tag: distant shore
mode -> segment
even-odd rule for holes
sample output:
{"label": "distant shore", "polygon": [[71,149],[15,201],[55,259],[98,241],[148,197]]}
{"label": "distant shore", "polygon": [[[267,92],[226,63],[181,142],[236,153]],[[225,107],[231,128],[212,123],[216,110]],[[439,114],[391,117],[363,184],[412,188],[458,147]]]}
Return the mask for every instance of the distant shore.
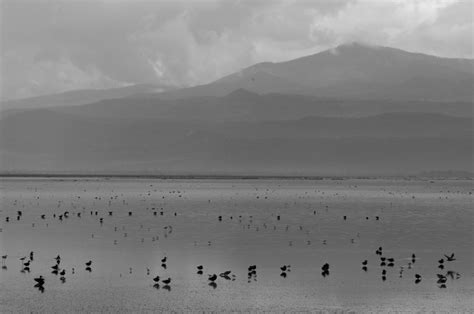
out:
{"label": "distant shore", "polygon": [[76,178],[125,179],[134,179],[191,180],[352,180],[370,180],[381,179],[404,180],[473,180],[474,174],[451,175],[430,175],[425,173],[413,175],[361,175],[346,176],[332,175],[257,175],[217,174],[111,174],[103,173],[97,174],[59,173],[0,173],[0,178]]}

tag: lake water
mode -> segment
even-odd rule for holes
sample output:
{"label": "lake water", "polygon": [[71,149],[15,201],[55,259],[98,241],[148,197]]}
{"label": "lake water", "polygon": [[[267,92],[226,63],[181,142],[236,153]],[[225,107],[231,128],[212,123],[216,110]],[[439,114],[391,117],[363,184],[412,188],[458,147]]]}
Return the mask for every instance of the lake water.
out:
{"label": "lake water", "polygon": [[[473,262],[473,181],[359,180],[167,180],[135,179],[4,179],[0,182],[1,204],[0,255],[6,255],[0,274],[0,312],[87,312],[236,311],[387,312],[400,311],[473,312],[474,279]],[[66,271],[65,280],[51,273],[57,254],[62,258],[58,268]],[[172,280],[168,289],[153,287],[155,275]],[[217,274],[231,270],[229,278],[217,277],[216,286],[209,286],[208,274]],[[380,256],[374,253],[382,246],[382,257],[394,258],[394,267],[382,266]],[[34,259],[30,263],[30,272],[24,270],[20,258],[26,256],[26,263],[32,250]],[[438,260],[454,252],[456,261],[444,261],[445,268],[440,270]],[[45,279],[44,292],[35,287],[34,279],[41,274]],[[447,274],[446,288],[441,288],[436,274]],[[256,276],[248,277],[248,265],[256,265]],[[282,265],[292,265],[284,278],[280,269]],[[329,263],[329,275],[323,277],[321,267]],[[204,265],[203,275],[197,274],[196,265]],[[362,270],[363,260],[368,260],[367,271]],[[90,260],[93,264],[88,272],[85,263]],[[421,275],[421,281],[415,284],[415,274]],[[166,270],[160,260],[166,256]],[[58,219],[67,210],[68,218]],[[417,257],[411,265],[412,253]],[[18,210],[23,213],[18,221]]]}

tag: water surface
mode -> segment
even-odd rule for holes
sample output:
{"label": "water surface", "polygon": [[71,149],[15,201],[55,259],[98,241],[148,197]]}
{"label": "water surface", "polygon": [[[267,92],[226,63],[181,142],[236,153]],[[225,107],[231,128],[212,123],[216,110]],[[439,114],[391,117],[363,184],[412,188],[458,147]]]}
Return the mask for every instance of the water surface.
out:
{"label": "water surface", "polygon": [[[0,308],[2,312],[150,312],[163,310],[244,311],[366,311],[473,311],[472,296],[474,292],[473,267],[473,190],[472,181],[344,180],[161,180],[139,179],[1,179],[1,211],[0,254],[8,256],[0,275]],[[207,275],[226,271],[231,270],[236,280],[218,279],[216,289],[208,285]],[[436,274],[445,274],[449,270],[460,274],[460,279],[447,279],[446,288],[439,288]],[[172,278],[171,291],[154,288],[152,277]],[[393,267],[380,266],[380,257],[374,253],[379,246],[383,246],[383,256],[396,259]],[[60,269],[66,269],[65,282],[51,272],[58,253],[61,257]],[[29,256],[30,250],[35,253],[29,272],[23,272],[19,258]],[[447,262],[444,270],[438,268],[438,260],[454,252],[457,261]],[[44,293],[34,287],[34,278],[41,275],[46,278]],[[257,265],[257,275],[248,280],[247,269],[248,265]],[[280,276],[280,266],[291,264],[291,269],[285,278]],[[325,278],[321,274],[321,265],[329,262],[330,272]],[[85,262],[92,260],[91,273],[85,270]],[[203,275],[196,274],[196,266],[203,264]],[[367,271],[362,270],[362,261],[368,259]],[[416,254],[416,261],[409,270],[412,254]],[[167,257],[166,270],[161,265],[161,258]],[[415,274],[422,275],[422,280],[416,285]],[[67,210],[69,217],[58,220]],[[384,268],[387,278],[381,280]],[[18,210],[23,213],[18,221]]]}

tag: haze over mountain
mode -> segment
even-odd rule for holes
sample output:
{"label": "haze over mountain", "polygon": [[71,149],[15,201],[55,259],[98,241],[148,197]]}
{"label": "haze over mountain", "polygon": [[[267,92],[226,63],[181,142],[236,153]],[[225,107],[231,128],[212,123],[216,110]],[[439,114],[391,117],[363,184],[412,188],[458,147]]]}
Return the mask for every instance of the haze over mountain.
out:
{"label": "haze over mountain", "polygon": [[373,175],[417,173],[423,171],[472,171],[472,87],[472,59],[448,59],[405,52],[397,49],[351,44],[314,55],[282,63],[267,63],[259,64],[206,85],[153,94],[148,87],[101,94],[97,102],[79,105],[81,92],[71,92],[63,99],[73,99],[61,105],[61,96],[51,96],[52,101],[37,101],[38,109],[23,109],[34,107],[35,101],[24,100],[21,110],[12,110],[0,117],[0,172],[121,173],[161,174],[212,173],[316,175]]}
{"label": "haze over mountain", "polygon": [[123,87],[106,89],[73,90],[58,94],[47,95],[28,98],[3,101],[0,104],[0,110],[21,109],[27,109],[44,108],[57,106],[61,106],[65,107],[69,106],[85,104],[97,102],[106,99],[112,99],[121,98],[136,94],[151,93],[161,92],[174,88],[170,86],[162,86],[147,84],[140,84]]}

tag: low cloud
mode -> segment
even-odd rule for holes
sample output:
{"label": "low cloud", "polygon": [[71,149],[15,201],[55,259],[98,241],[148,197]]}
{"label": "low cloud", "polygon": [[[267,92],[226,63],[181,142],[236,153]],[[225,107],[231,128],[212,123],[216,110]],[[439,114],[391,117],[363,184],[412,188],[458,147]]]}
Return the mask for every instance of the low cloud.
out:
{"label": "low cloud", "polygon": [[315,53],[345,42],[357,41],[452,57],[472,57],[472,3],[468,1],[418,1],[376,0],[299,1],[293,0],[257,1],[232,0],[228,1],[151,1],[113,0],[95,1],[63,0],[3,0],[1,8],[1,90],[3,98],[18,98],[84,88],[103,88],[141,83],[150,83],[186,86],[206,83],[255,63],[265,61],[277,62]]}

